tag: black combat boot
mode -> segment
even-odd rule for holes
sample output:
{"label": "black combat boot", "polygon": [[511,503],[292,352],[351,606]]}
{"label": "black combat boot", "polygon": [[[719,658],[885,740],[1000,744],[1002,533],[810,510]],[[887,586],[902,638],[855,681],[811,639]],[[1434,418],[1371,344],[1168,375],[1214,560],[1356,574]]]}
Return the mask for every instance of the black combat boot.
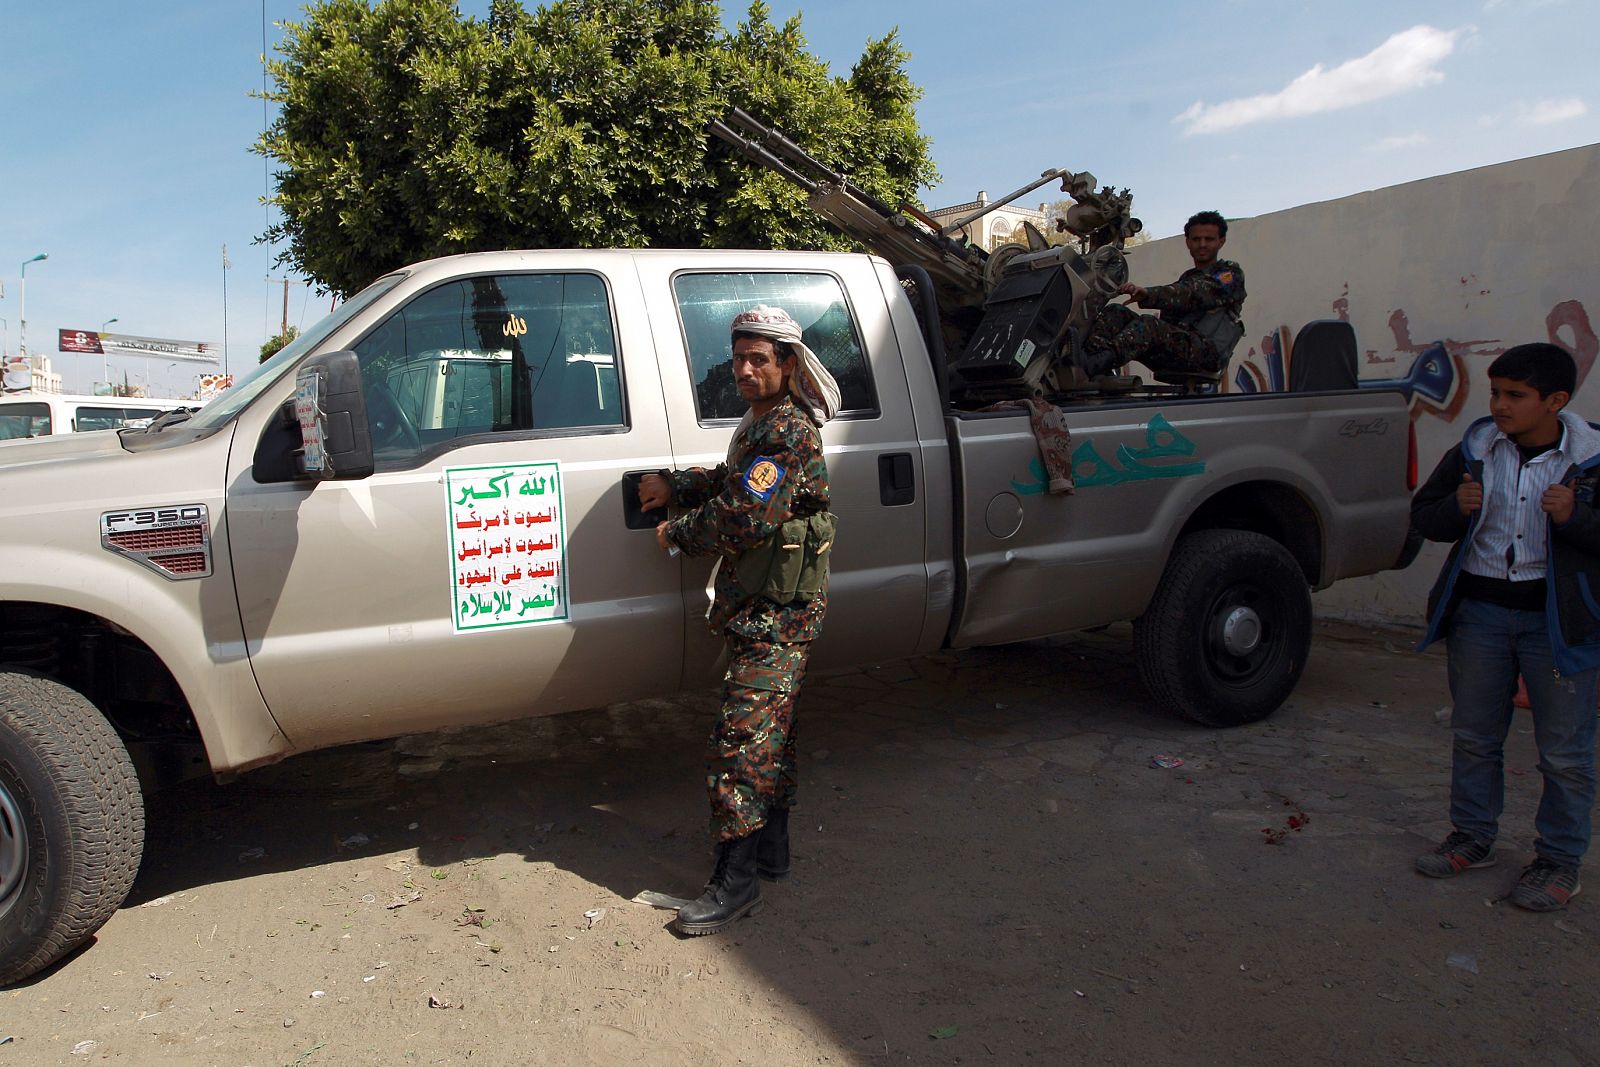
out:
{"label": "black combat boot", "polygon": [[790,808],[773,807],[768,810],[766,822],[757,835],[756,867],[759,877],[771,881],[785,880],[790,871],[790,856],[788,827]]}
{"label": "black combat boot", "polygon": [[756,851],[761,834],[757,831],[741,838],[718,843],[716,864],[712,877],[701,896],[680,908],[675,922],[678,932],[688,935],[702,935],[716,933],[742,916],[757,910],[760,904],[760,889],[756,874]]}
{"label": "black combat boot", "polygon": [[1107,349],[1084,352],[1080,365],[1086,376],[1092,379],[1109,374],[1114,370],[1118,362],[1117,352]]}

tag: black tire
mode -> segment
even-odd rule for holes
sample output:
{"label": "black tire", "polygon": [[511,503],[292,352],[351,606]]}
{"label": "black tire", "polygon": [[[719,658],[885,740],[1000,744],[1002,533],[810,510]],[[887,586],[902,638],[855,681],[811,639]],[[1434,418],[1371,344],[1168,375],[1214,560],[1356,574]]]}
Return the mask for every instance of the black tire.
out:
{"label": "black tire", "polygon": [[1140,678],[1160,704],[1192,721],[1214,727],[1236,726],[1265,719],[1287,699],[1302,674],[1311,642],[1311,608],[1307,579],[1287,549],[1264,535],[1240,530],[1203,530],[1183,537],[1175,546],[1150,605],[1133,627]]}
{"label": "black tire", "polygon": [[64,956],[106,922],[127,897],[138,869],[144,839],[144,810],[137,776],[120,738],[99,711],[81,694],[51,679],[18,671],[0,671],[0,879],[0,986],[22,981]]}

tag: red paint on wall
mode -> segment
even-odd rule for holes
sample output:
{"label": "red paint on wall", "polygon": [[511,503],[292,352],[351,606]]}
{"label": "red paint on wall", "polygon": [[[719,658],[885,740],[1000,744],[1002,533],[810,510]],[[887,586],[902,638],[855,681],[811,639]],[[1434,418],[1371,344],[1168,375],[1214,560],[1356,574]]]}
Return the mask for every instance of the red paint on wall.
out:
{"label": "red paint on wall", "polygon": [[[1577,384],[1581,388],[1600,351],[1600,341],[1592,327],[1583,304],[1576,300],[1567,300],[1556,304],[1547,316],[1546,323],[1549,341],[1562,347],[1572,355],[1577,366]],[[1571,341],[1561,335],[1563,329],[1570,331]]]}

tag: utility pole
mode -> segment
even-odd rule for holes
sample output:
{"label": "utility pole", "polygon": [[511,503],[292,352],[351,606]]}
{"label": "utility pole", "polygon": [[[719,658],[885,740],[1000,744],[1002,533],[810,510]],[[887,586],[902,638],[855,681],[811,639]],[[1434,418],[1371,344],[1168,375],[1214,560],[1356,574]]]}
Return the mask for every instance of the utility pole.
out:
{"label": "utility pole", "polygon": [[20,333],[21,337],[19,351],[19,355],[27,356],[26,341],[26,316],[25,312],[26,282],[26,271],[29,264],[48,259],[48,253],[38,253],[21,264],[21,276],[22,280],[20,292]]}
{"label": "utility pole", "polygon": [[276,284],[281,284],[283,289],[281,299],[281,317],[278,338],[288,338],[290,326],[288,319],[289,287],[293,285],[309,285],[310,283],[304,280],[287,277],[273,279],[270,275],[265,280],[269,286]]}
{"label": "utility pole", "polygon": [[227,375],[228,351],[228,314],[227,291],[227,272],[231,267],[231,263],[228,258],[226,243],[222,243],[222,267],[223,329],[223,375]]}

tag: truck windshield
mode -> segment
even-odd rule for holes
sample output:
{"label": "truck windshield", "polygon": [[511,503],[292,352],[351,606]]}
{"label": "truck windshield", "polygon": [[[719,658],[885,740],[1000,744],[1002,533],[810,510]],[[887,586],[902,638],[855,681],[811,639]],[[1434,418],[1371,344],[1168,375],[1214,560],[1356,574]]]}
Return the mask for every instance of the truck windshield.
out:
{"label": "truck windshield", "polygon": [[403,271],[380,278],[348,300],[205,406],[184,424],[190,429],[208,429],[224,424],[265,390],[289,367],[318,346],[351,318],[397,285],[406,276]]}

